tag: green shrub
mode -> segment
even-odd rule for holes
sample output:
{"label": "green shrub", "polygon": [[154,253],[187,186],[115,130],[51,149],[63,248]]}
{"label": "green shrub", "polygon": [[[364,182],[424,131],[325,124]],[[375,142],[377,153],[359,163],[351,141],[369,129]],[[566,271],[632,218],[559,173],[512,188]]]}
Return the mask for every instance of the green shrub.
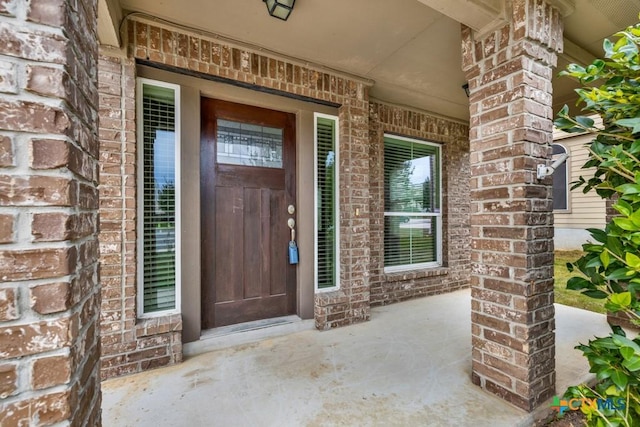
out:
{"label": "green shrub", "polygon": [[[604,59],[598,59],[585,68],[572,63],[562,74],[578,79],[585,87],[578,89],[579,103],[589,115],[597,114],[602,118],[603,126],[597,127],[592,118],[585,116],[570,116],[566,105],[558,115],[555,125],[566,132],[591,132],[595,138],[588,144],[589,158],[583,168],[595,167],[595,173],[586,179],[582,177],[573,187],[583,187],[583,192],[594,191],[603,198],[616,200],[614,206],[619,215],[607,224],[605,230],[589,229],[594,242],[582,246],[585,254],[575,262],[567,265],[571,272],[577,270],[583,275],[570,278],[566,288],[580,291],[587,296],[604,300],[605,308],[611,312],[623,312],[640,325],[640,217],[640,23],[616,34],[617,41],[604,41]],[[570,388],[565,396],[569,398],[598,399],[621,404],[613,405],[581,405],[589,426],[640,426],[640,338],[628,339],[621,328],[613,327],[609,336],[592,340],[587,344],[578,346],[590,363],[591,371],[596,374],[598,382],[593,388],[583,385]]]}

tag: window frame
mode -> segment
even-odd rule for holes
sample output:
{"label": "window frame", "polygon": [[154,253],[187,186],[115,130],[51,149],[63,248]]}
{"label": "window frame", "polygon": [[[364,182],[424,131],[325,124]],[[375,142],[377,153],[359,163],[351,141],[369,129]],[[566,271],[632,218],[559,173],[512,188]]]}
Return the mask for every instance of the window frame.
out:
{"label": "window frame", "polygon": [[[340,156],[339,143],[340,139],[339,120],[337,116],[314,112],[314,171],[314,235],[314,293],[320,293],[331,292],[340,289],[340,198],[339,190],[340,186]],[[334,217],[335,237],[335,255],[336,253],[334,278],[335,286],[323,288],[318,288],[318,256],[319,252],[318,247],[318,189],[318,118],[334,121],[335,136],[334,139],[335,163],[334,191],[335,209]]]}
{"label": "window frame", "polygon": [[[387,138],[392,139],[430,146],[435,148],[437,152],[438,166],[438,180],[437,185],[439,190],[438,192],[439,212],[427,213],[401,212],[384,211],[383,216],[383,224],[386,217],[395,216],[426,218],[436,218],[436,261],[392,266],[385,266],[384,255],[382,258],[384,274],[435,268],[443,266],[442,257],[443,252],[442,237],[443,190],[442,181],[442,145],[435,142],[388,133],[384,133],[383,138],[383,153]],[[386,248],[385,239],[383,234],[383,253]],[[384,172],[385,164],[385,159],[383,158],[382,166]],[[383,192],[383,198],[387,195]]]}
{"label": "window frame", "polygon": [[[565,198],[566,208],[562,209],[563,208],[557,209],[553,207],[553,199],[552,202],[552,211],[559,213],[571,213],[571,202],[570,195],[571,191],[570,187],[571,177],[571,170],[570,165],[571,157],[569,156],[556,170],[561,167],[565,167],[565,192],[566,196]],[[570,154],[568,148],[563,144],[556,142],[552,142],[552,148],[557,145],[564,150],[564,153],[556,154],[552,154],[552,161],[555,155],[556,156],[563,154]],[[552,182],[552,197],[554,190]]]}
{"label": "window frame", "polygon": [[[137,152],[136,159],[137,222],[136,220],[137,260],[136,264],[137,270],[136,276],[137,280],[137,319],[154,318],[181,313],[181,219],[180,211],[181,207],[181,97],[179,85],[156,80],[138,77],[136,84],[136,113],[137,127],[136,148]],[[144,120],[143,85],[172,89],[175,95],[175,156],[174,160],[175,188],[175,308],[147,313],[144,312],[144,199]]]}

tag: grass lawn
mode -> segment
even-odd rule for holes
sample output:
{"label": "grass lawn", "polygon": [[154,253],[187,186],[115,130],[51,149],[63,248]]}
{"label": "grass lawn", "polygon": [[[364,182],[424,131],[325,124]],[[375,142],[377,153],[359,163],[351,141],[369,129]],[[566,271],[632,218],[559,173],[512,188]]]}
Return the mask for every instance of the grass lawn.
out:
{"label": "grass lawn", "polygon": [[598,300],[583,295],[577,291],[570,290],[566,289],[566,282],[572,277],[580,273],[569,273],[566,267],[566,262],[574,262],[582,255],[581,251],[555,251],[554,272],[555,282],[554,286],[555,290],[555,302],[557,303],[584,309],[600,313],[605,313],[604,304],[604,300]]}

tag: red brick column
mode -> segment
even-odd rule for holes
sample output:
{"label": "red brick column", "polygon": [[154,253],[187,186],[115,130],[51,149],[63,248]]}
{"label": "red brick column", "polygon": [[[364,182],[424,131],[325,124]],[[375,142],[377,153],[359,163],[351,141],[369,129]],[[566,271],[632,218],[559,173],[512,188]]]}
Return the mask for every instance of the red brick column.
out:
{"label": "red brick column", "polygon": [[531,410],[555,394],[555,347],[553,293],[553,221],[550,177],[541,182],[536,179],[536,165],[549,160],[552,137],[552,92],[551,80],[556,61],[556,52],[562,49],[562,22],[558,11],[541,0],[514,0],[510,24],[479,39],[468,27],[462,30],[463,66],[469,82],[471,123],[470,134],[472,175],[471,184],[472,206],[472,301],[473,382],[524,410]]}
{"label": "red brick column", "polygon": [[99,341],[97,327],[100,303],[98,272],[97,210],[98,206],[97,177],[98,140],[97,135],[97,1],[83,0],[75,2],[55,1],[1,2],[0,47],[0,397],[0,426],[64,424],[88,426],[100,425]]}

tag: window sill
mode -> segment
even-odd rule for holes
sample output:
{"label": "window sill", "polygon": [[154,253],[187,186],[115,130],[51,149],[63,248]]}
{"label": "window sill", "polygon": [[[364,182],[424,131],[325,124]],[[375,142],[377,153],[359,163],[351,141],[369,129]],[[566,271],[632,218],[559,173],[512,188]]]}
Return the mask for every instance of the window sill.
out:
{"label": "window sill", "polygon": [[172,332],[178,332],[182,331],[182,316],[179,314],[166,314],[168,315],[149,318],[139,318],[136,323],[136,333],[138,337],[154,335]]}
{"label": "window sill", "polygon": [[387,282],[394,282],[412,280],[430,277],[435,277],[439,276],[448,275],[449,269],[445,267],[434,267],[424,269],[403,271],[399,272],[385,273],[384,277]]}

